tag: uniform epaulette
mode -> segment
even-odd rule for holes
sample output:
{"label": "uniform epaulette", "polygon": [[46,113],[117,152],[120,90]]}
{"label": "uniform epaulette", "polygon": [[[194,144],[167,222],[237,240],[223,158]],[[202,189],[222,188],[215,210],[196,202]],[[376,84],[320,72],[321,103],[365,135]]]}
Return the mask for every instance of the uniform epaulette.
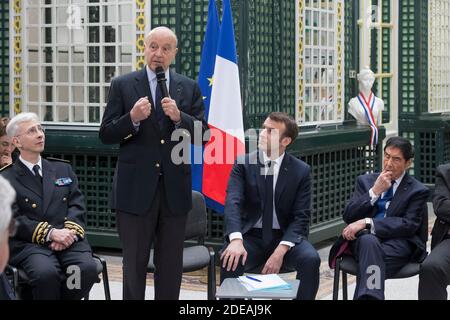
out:
{"label": "uniform epaulette", "polygon": [[47,157],[46,160],[53,161],[57,161],[66,163],[70,164],[70,161],[68,160],[56,158],[51,157]]}
{"label": "uniform epaulette", "polygon": [[0,172],[1,172],[10,167],[14,164],[11,163],[9,164],[4,166],[0,168]]}

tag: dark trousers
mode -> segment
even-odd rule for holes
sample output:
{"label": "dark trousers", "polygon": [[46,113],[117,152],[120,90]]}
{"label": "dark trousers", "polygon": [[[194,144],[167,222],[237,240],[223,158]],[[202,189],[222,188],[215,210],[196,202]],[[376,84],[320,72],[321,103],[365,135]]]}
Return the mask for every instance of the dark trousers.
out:
{"label": "dark trousers", "polygon": [[419,299],[424,300],[447,300],[447,286],[450,285],[450,238],[447,238],[434,247],[430,254],[421,265],[421,270],[419,278],[419,292],[418,290]]}
{"label": "dark trousers", "polygon": [[384,300],[385,279],[389,278],[396,274],[404,265],[408,263],[413,252],[413,246],[407,239],[391,239],[382,241],[374,235],[370,234],[359,236],[355,241],[351,241],[351,247],[353,254],[358,262],[358,271],[354,299],[375,299]]}
{"label": "dark trousers", "polygon": [[[72,251],[69,249],[53,253],[48,256],[44,254],[32,254],[19,263],[18,267],[23,269],[29,278],[33,300],[78,300],[84,297],[89,291],[98,278],[96,264],[92,257],[92,252],[80,252]],[[79,274],[79,281],[75,278]],[[75,271],[76,269],[81,272]]]}
{"label": "dark trousers", "polygon": [[154,240],[154,262],[155,266],[154,283],[156,300],[178,300],[179,296],[182,276],[182,261],[184,242],[186,215],[180,216],[173,216],[170,211],[165,194],[163,179],[161,179],[150,210],[142,215],[134,215],[118,211],[117,216],[118,230],[123,249],[123,300],[145,300],[145,295],[147,268],[151,248]]}
{"label": "dark trousers", "polygon": [[[296,299],[309,300],[314,300],[317,293],[319,285],[319,278],[320,258],[316,250],[307,240],[303,239],[300,243],[291,248],[284,257],[283,266],[288,269],[293,269],[297,271],[296,278],[300,280],[300,284]],[[228,271],[221,266],[221,282],[227,278],[235,278],[250,270],[256,269],[264,265],[268,259],[280,242],[282,234],[280,230],[273,230],[273,241],[268,245],[264,245],[261,229],[255,228],[243,235],[243,243],[248,255],[245,266],[240,261],[235,271]],[[223,251],[229,243],[225,243]]]}

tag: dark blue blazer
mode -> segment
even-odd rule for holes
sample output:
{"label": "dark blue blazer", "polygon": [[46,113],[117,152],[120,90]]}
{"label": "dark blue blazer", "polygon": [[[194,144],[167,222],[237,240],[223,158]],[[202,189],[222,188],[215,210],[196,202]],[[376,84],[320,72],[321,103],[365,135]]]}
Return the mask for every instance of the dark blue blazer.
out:
{"label": "dark blue blazer", "polygon": [[[426,244],[428,236],[428,228],[427,201],[429,194],[429,190],[421,183],[406,173],[395,193],[387,210],[385,219],[373,219],[376,235],[381,239],[406,238],[417,247],[411,259],[419,261],[425,257],[426,253]],[[377,210],[376,205],[372,206],[370,202],[369,190],[372,188],[380,173],[362,175],[357,178],[355,190],[344,211],[343,219],[348,224],[363,218],[374,216]]]}
{"label": "dark blue blazer", "polygon": [[[16,192],[16,201],[14,205],[14,216],[18,223],[18,229],[15,236],[9,239],[9,245],[11,253],[10,264],[17,265],[25,258],[34,253],[44,254],[48,256],[53,252],[45,241],[46,236],[51,227],[60,228],[66,227],[74,230],[81,235],[67,250],[82,252],[92,250],[83,234],[86,227],[86,208],[83,195],[79,189],[77,178],[69,163],[47,159],[42,159],[43,184],[41,189],[31,172],[18,158],[15,163],[1,170],[1,175],[9,181]],[[80,233],[76,226],[82,227],[82,232]],[[59,183],[63,178],[65,182]],[[73,223],[68,226],[68,222]]]}
{"label": "dark blue blazer", "polygon": [[[100,140],[106,144],[120,144],[118,160],[115,171],[111,199],[111,207],[120,211],[138,215],[142,215],[149,210],[157,188],[160,173],[162,169],[170,211],[175,215],[184,215],[192,208],[191,176],[191,166],[187,163],[175,164],[171,159],[172,150],[178,144],[179,140],[171,141],[171,136],[175,129],[175,125],[168,117],[164,117],[164,124],[161,130],[156,118],[155,103],[152,101],[152,111],[150,117],[140,122],[139,130],[135,129],[131,121],[130,112],[136,101],[145,96],[152,100],[146,68],[112,79],[108,101],[102,121],[99,133]],[[189,142],[194,138],[194,120],[198,122],[202,134],[207,129],[207,125],[203,118],[204,114],[203,98],[196,82],[170,70],[170,81],[169,94],[176,102],[181,112],[181,121],[182,137]],[[191,149],[188,142],[187,149]]]}
{"label": "dark blue blazer", "polygon": [[[276,213],[283,235],[282,240],[298,244],[308,236],[311,211],[311,171],[309,165],[289,154],[285,153],[280,169],[274,193]],[[262,215],[265,196],[265,178],[261,171],[263,167],[258,161],[258,152],[253,152],[238,160],[231,172],[228,185],[225,207],[225,214],[226,240],[230,233],[237,232],[244,234],[253,227]]]}

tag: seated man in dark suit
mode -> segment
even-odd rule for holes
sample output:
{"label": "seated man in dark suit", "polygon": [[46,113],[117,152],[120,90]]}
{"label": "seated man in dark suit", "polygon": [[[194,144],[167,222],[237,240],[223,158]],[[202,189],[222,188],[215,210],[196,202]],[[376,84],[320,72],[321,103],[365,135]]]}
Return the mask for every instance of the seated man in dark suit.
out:
{"label": "seated man in dark suit", "polygon": [[297,295],[297,299],[314,299],[318,290],[320,259],[317,252],[307,239],[309,228],[311,209],[311,185],[310,166],[284,151],[297,138],[298,130],[296,122],[285,113],[274,112],[265,120],[259,141],[259,150],[246,155],[234,165],[229,179],[225,207],[225,243],[221,256],[221,281],[227,278],[240,276],[246,271],[262,265],[262,274],[278,273],[283,265],[297,271],[297,278],[301,281]]}
{"label": "seated man in dark suit", "polygon": [[[345,209],[343,217],[347,224],[342,233],[343,238],[350,241],[350,248],[358,263],[358,273],[354,299],[384,299],[384,281],[395,274],[407,263],[413,261],[421,261],[426,257],[427,221],[423,221],[427,209],[426,204],[429,191],[424,185],[412,177],[408,175],[407,170],[411,165],[413,156],[413,149],[409,140],[401,137],[392,137],[387,140],[384,150],[383,172],[374,174],[365,174],[358,177],[355,190]],[[365,229],[369,231],[359,236],[356,235]]]}
{"label": "seated man in dark suit", "polygon": [[53,159],[44,160],[40,154],[44,150],[45,140],[44,131],[36,114],[32,113],[21,113],[12,118],[7,127],[7,133],[20,152],[20,156],[14,163],[1,169],[1,175],[8,180],[16,191],[15,217],[18,222],[18,229],[15,236],[11,238],[9,244],[11,253],[10,264],[23,269],[30,279],[33,299],[81,299],[91,288],[97,277],[96,265],[93,259],[90,246],[85,238],[85,218],[86,210],[83,196],[78,187],[77,179],[70,165],[65,161]]}
{"label": "seated man in dark suit", "polygon": [[430,300],[447,300],[447,286],[450,285],[450,164],[446,164],[438,167],[436,173],[435,192],[434,190],[433,203],[434,211],[437,217],[432,230],[431,253],[421,265],[418,296],[419,294],[419,299]]}

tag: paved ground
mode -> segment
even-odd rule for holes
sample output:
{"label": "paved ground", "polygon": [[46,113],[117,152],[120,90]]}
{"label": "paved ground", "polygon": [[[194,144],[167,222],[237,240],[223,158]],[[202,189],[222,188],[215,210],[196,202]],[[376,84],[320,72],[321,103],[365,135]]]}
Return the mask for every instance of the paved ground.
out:
{"label": "paved ground", "polygon": [[[206,282],[207,284],[206,269],[198,272],[187,273],[183,275],[182,288],[180,295],[181,300],[206,300]],[[404,279],[387,280],[385,286],[385,291],[386,299],[391,300],[417,300],[418,275],[410,278]],[[320,285],[317,299],[328,300],[332,300],[332,290],[334,271],[329,269],[328,264],[328,254],[333,240],[320,243],[316,246],[322,261],[320,269]],[[105,258],[107,261],[110,280],[111,295],[113,300],[122,300],[122,272],[120,252],[97,252],[97,254]],[[95,284],[91,292],[91,299],[104,299],[103,284]],[[153,279],[150,273],[147,279],[146,299],[154,299],[153,283]],[[348,280],[348,294],[350,298],[353,296],[355,285],[355,277],[349,275]],[[435,217],[430,209],[430,214],[429,229],[431,230]],[[291,273],[286,276],[289,278],[295,278],[295,273]],[[341,290],[339,294],[340,300],[342,297]],[[450,286],[448,289],[450,298]],[[218,272],[217,273],[217,279],[219,279]]]}

